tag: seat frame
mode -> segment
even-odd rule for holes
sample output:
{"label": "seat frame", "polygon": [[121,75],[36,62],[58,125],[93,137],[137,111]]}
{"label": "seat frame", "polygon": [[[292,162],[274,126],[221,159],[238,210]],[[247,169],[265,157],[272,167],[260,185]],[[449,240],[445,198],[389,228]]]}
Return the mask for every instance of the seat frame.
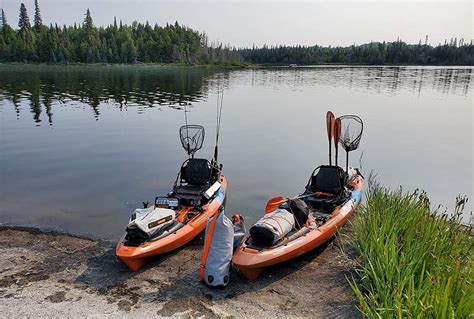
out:
{"label": "seat frame", "polygon": [[313,185],[312,184],[314,178],[322,167],[327,168],[331,168],[338,169],[340,173],[343,172],[344,176],[341,180],[341,190],[337,193],[328,194],[316,196],[311,196],[304,199],[305,202],[312,208],[325,208],[332,213],[332,209],[341,204],[346,200],[346,188],[347,174],[341,167],[337,166],[322,165],[315,168],[312,173],[305,188],[303,195],[308,195],[312,193],[318,192],[318,189],[311,189]]}
{"label": "seat frame", "polygon": [[204,198],[203,195],[208,188],[211,187],[214,182],[217,181],[220,175],[221,168],[214,164],[214,161],[210,162],[206,159],[209,169],[209,178],[207,182],[201,185],[190,184],[186,179],[186,168],[190,160],[192,160],[195,158],[190,158],[183,162],[179,171],[177,177],[173,186],[173,192],[175,197],[179,199],[189,200],[197,204],[201,204]]}

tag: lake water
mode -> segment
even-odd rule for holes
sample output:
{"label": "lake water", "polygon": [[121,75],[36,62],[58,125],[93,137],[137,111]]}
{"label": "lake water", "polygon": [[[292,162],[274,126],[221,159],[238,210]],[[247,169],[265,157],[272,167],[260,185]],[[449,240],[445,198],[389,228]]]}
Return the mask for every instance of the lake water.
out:
{"label": "lake water", "polygon": [[[457,194],[467,194],[470,198],[463,217],[466,222],[473,206],[473,68],[430,67],[329,67],[246,69],[220,72],[214,69],[147,66],[0,66],[0,223],[35,226],[114,240],[122,234],[131,212],[145,200],[152,201],[155,195],[168,193],[186,155],[179,142],[178,129],[185,122],[183,107],[187,105],[189,123],[205,125],[207,131],[203,149],[197,155],[210,158],[213,150],[218,87],[225,86],[220,143],[220,158],[229,183],[227,213],[239,212],[251,223],[261,217],[267,198],[280,195],[293,195],[302,190],[313,168],[327,162],[326,111],[331,109],[336,115],[357,114],[364,120],[365,128],[360,148],[350,155],[351,164],[356,167],[361,159],[364,174],[375,171],[383,184],[393,187],[400,185],[407,189],[426,189],[434,207],[440,204],[452,210]],[[345,165],[343,155],[339,163]]]}

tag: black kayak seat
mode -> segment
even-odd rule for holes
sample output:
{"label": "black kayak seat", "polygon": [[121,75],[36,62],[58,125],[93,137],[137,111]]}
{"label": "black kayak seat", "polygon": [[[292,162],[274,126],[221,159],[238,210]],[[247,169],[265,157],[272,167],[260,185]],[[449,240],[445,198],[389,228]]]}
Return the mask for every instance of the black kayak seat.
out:
{"label": "black kayak seat", "polygon": [[[321,192],[328,193],[332,195],[339,195],[343,192],[344,188],[345,178],[345,173],[343,169],[338,166],[323,165],[317,168],[313,173],[310,179],[307,189],[312,192]],[[316,170],[318,170],[316,174],[314,174]]]}
{"label": "black kayak seat", "polygon": [[313,194],[319,192],[325,193],[303,199],[312,209],[325,209],[328,213],[332,212],[335,207],[343,203],[346,199],[347,195],[345,191],[346,177],[346,172],[341,168],[337,166],[323,165],[316,168],[313,172],[306,187],[304,194]]}
{"label": "black kayak seat", "polygon": [[184,164],[181,170],[181,181],[189,185],[203,185],[207,184],[210,180],[211,174],[211,170],[209,162],[207,159],[191,158]]}
{"label": "black kayak seat", "polygon": [[181,198],[197,200],[201,199],[202,195],[209,187],[210,182],[211,178],[211,167],[208,159],[192,158],[183,163],[180,174],[180,185],[174,189],[178,198]]}

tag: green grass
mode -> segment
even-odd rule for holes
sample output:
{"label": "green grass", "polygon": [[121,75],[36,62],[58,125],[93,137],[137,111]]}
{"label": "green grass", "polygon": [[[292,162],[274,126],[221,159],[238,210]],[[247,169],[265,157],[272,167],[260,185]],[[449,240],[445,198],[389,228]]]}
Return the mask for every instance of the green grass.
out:
{"label": "green grass", "polygon": [[474,287],[473,238],[459,224],[459,211],[452,217],[430,209],[428,197],[422,192],[405,193],[401,191],[392,191],[375,184],[368,191],[366,204],[359,209],[353,224],[353,236],[352,243],[358,255],[355,272],[355,277],[350,279],[351,286],[357,297],[361,312],[370,318],[474,318]]}

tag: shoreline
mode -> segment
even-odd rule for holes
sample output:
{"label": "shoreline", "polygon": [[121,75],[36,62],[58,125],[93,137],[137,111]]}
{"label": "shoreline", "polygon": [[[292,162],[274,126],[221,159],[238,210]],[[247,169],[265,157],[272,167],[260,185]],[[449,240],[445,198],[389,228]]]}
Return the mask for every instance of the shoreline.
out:
{"label": "shoreline", "polygon": [[134,63],[101,63],[103,62],[93,63],[73,62],[65,64],[61,63],[29,62],[16,62],[0,61],[0,66],[53,66],[51,67],[61,66],[65,67],[72,66],[82,66],[86,67],[91,66],[122,67],[145,67],[168,68],[192,68],[215,69],[231,70],[234,69],[248,69],[271,68],[287,68],[291,69],[306,68],[331,67],[345,67],[349,68],[366,67],[370,68],[371,67],[377,68],[384,67],[417,67],[440,68],[463,68],[470,69],[474,68],[474,65],[464,64],[459,65],[443,64],[359,64],[355,63],[351,64],[327,63],[311,64],[304,64],[291,66],[288,64],[254,64],[245,62],[238,64],[233,63],[213,64],[196,64],[174,63],[150,63],[146,62]]}
{"label": "shoreline", "polygon": [[[118,317],[144,315],[148,317],[204,317],[208,318],[233,317],[360,317],[356,305],[356,301],[345,276],[351,276],[351,256],[341,252],[344,236],[337,236],[322,247],[292,261],[270,269],[257,280],[250,283],[236,271],[232,271],[230,284],[226,288],[210,289],[199,281],[198,271],[202,248],[199,242],[191,243],[175,251],[153,259],[143,270],[133,273],[115,258],[113,242],[53,231],[43,231],[37,228],[1,225],[0,230],[0,252],[4,257],[0,262],[0,311],[8,317],[34,316],[40,318],[90,316]],[[349,231],[348,224],[341,233]]]}

